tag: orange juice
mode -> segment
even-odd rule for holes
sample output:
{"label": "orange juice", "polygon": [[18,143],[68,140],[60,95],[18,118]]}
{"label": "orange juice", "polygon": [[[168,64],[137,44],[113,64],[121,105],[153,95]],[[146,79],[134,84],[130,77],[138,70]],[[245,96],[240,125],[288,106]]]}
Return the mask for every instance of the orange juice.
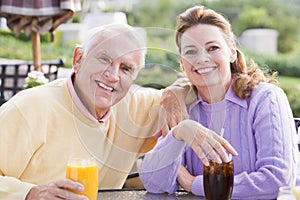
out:
{"label": "orange juice", "polygon": [[84,191],[80,192],[76,191],[72,191],[75,193],[84,195],[90,199],[88,200],[95,200],[97,199],[98,187],[98,170],[97,165],[94,161],[92,164],[89,160],[88,162],[84,161],[78,162],[79,161],[73,162],[70,161],[67,166],[66,171],[66,178],[70,179],[71,180],[79,182],[84,185]]}

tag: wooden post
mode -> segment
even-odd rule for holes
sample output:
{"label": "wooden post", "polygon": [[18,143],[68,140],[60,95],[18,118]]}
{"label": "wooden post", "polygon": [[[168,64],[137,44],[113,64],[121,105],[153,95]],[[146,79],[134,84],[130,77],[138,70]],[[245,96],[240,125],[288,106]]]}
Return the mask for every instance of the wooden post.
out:
{"label": "wooden post", "polygon": [[42,71],[41,64],[41,60],[40,43],[40,34],[34,31],[33,30],[31,34],[32,44],[33,61],[34,65],[34,70],[38,71]]}

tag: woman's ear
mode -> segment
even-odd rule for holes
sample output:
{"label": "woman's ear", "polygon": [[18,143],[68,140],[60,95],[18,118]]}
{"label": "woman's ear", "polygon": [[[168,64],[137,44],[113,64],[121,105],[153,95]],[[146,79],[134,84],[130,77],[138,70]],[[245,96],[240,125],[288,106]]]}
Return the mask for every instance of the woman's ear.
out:
{"label": "woman's ear", "polygon": [[234,63],[236,61],[237,57],[237,50],[236,45],[233,41],[232,47],[231,45],[231,50],[230,63]]}
{"label": "woman's ear", "polygon": [[83,57],[83,51],[82,47],[76,47],[74,51],[73,61],[72,64],[74,72],[77,73],[79,70],[80,69]]}

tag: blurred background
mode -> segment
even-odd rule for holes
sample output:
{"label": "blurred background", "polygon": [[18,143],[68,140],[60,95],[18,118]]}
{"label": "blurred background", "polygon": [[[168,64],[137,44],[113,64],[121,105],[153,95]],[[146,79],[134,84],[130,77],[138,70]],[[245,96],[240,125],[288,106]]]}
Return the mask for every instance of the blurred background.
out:
{"label": "blurred background", "polygon": [[[146,59],[146,66],[135,81],[136,84],[145,85],[158,88],[162,88],[175,81],[179,71],[178,54],[174,38],[177,16],[189,7],[196,5],[203,5],[222,13],[231,23],[239,45],[249,59],[253,59],[264,69],[270,71],[278,71],[279,86],[284,89],[288,97],[295,117],[300,117],[300,0],[294,0],[174,0],[83,0],[81,3],[82,9],[78,12],[66,23],[59,26],[55,32],[55,41],[50,43],[50,34],[41,35],[41,52],[42,60],[51,60],[64,59],[64,68],[71,68],[73,50],[76,44],[80,43],[84,40],[87,30],[93,27],[109,23],[125,23],[144,28],[147,33],[148,51]],[[0,18],[0,58],[24,60],[32,60],[31,38],[22,32],[17,38],[7,27],[5,18]]]}

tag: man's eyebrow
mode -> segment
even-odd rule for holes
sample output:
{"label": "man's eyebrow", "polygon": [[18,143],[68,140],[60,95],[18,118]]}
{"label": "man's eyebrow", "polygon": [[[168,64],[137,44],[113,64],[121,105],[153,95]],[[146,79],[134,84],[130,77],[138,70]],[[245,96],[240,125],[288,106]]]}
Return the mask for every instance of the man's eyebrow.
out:
{"label": "man's eyebrow", "polygon": [[130,62],[126,61],[122,63],[129,67],[133,69],[138,69],[138,68],[137,64],[133,63],[129,61]]}
{"label": "man's eyebrow", "polygon": [[95,54],[103,54],[108,55],[108,54],[107,50],[103,49],[98,49],[100,50],[95,50]]}
{"label": "man's eyebrow", "polygon": [[103,56],[103,55],[108,57],[108,58],[112,59],[112,55],[111,57],[107,50],[101,49],[102,50],[98,50],[94,52],[94,55],[97,56]]}

